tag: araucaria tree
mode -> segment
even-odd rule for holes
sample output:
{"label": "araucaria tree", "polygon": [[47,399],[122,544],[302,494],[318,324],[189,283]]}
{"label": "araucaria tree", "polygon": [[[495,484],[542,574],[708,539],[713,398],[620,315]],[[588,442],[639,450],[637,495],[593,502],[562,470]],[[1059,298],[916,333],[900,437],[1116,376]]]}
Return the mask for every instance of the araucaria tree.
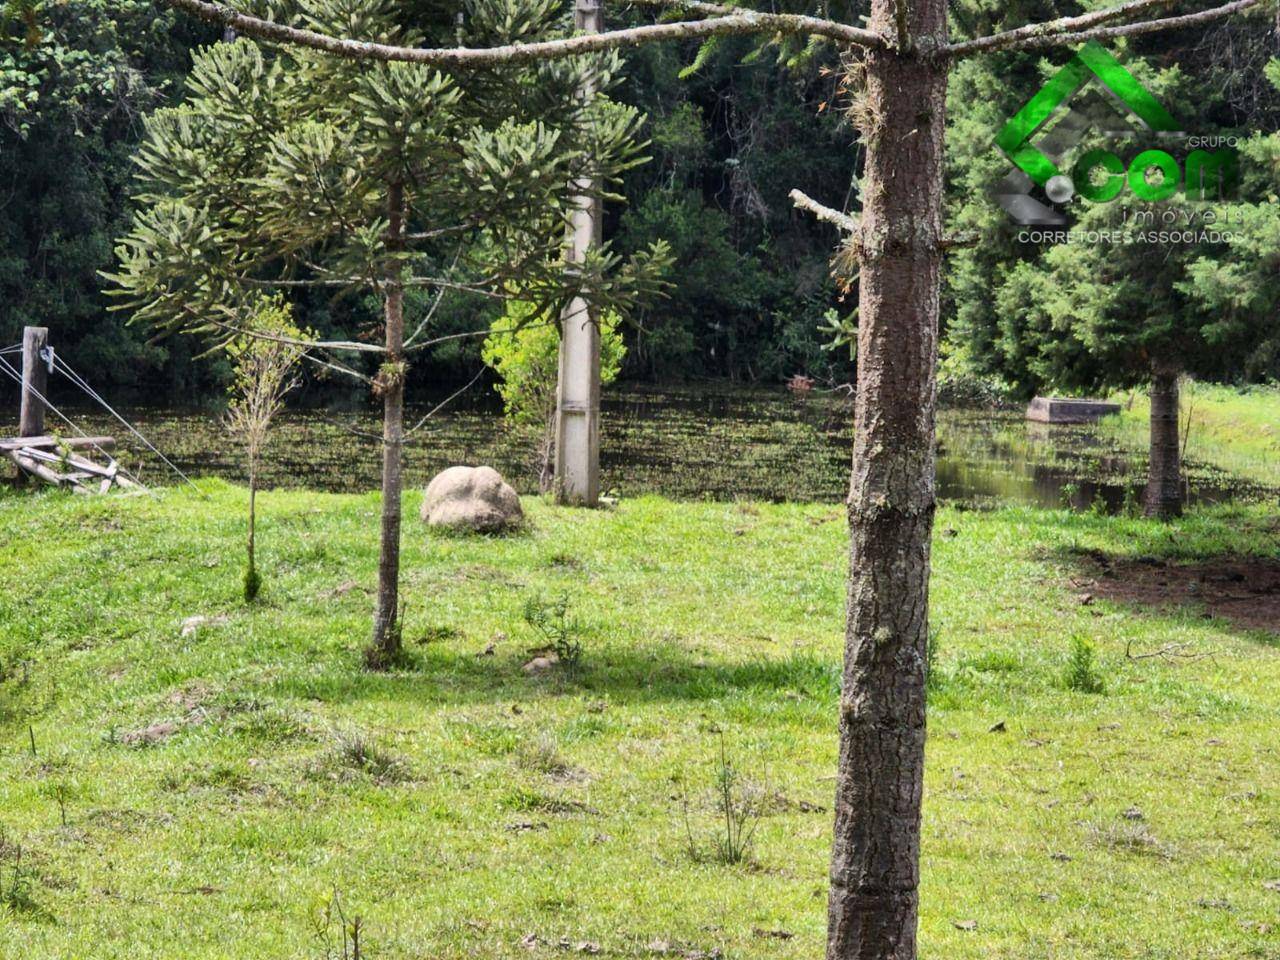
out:
{"label": "araucaria tree", "polygon": [[244,597],[247,603],[256,600],[262,582],[256,563],[256,498],[262,458],[273,420],[282,408],[285,395],[299,384],[297,367],[306,351],[304,335],[292,321],[290,306],[278,295],[264,296],[250,304],[244,332],[226,341],[224,348],[233,365],[230,398],[225,418],[228,430],[243,444],[247,466],[249,495],[246,568],[243,583]]}
{"label": "araucaria tree", "polygon": [[[980,372],[999,375],[1027,395],[1044,390],[1087,391],[1146,389],[1151,400],[1149,467],[1143,508],[1149,517],[1170,518],[1181,512],[1183,498],[1179,390],[1182,375],[1240,382],[1280,374],[1280,321],[1274,308],[1274,244],[1280,212],[1270,198],[1280,186],[1276,136],[1251,135],[1222,95],[1234,69],[1197,35],[1185,37],[1186,58],[1147,61],[1141,54],[1152,45],[1124,44],[1126,69],[1189,130],[1239,139],[1238,188],[1232,189],[1234,177],[1208,176],[1200,183],[1189,161],[1184,187],[1160,200],[1139,196],[1122,176],[1099,171],[1098,186],[1116,193],[1111,202],[1071,204],[1076,233],[1128,237],[1130,242],[1047,244],[1013,241],[1020,228],[990,200],[996,182],[1010,170],[1009,160],[996,149],[989,130],[1017,110],[1042,80],[1034,62],[1012,57],[1024,76],[1011,92],[989,63],[968,64],[953,89],[966,102],[952,158],[958,216],[966,228],[982,227],[986,243],[962,251],[949,279],[958,312],[948,338]],[[1089,130],[1056,160],[1064,170],[1093,150],[1133,158],[1151,144],[1147,131],[1134,130],[1123,145],[1119,136]],[[1225,30],[1268,50],[1275,41],[1247,23]],[[1280,110],[1280,99],[1273,94],[1256,107],[1250,123],[1265,123]],[[1163,191],[1168,173],[1151,174]]]}
{"label": "araucaria tree", "polygon": [[[241,335],[242,304],[265,289],[312,287],[364,291],[382,302],[381,342],[315,342],[313,350],[375,358],[372,376],[336,359],[323,362],[365,380],[383,403],[381,536],[376,613],[366,660],[374,668],[393,663],[399,652],[399,583],[405,375],[412,353],[430,346],[430,314],[405,318],[405,290],[410,286],[522,299],[552,307],[579,292],[596,303],[625,309],[662,260],[661,253],[620,266],[605,250],[567,272],[562,251],[571,184],[607,184],[638,159],[638,114],[605,95],[620,62],[607,51],[548,64],[502,65],[453,77],[425,63],[354,63],[291,44],[267,49],[249,38],[207,47],[195,56],[187,103],[152,114],[139,158],[143,185],[132,230],[118,248],[120,267],[114,278],[139,320],[223,337]],[[403,23],[390,0],[312,0],[287,7],[297,22],[314,31],[385,44],[417,44],[432,36],[470,44],[531,43],[560,35],[562,25],[552,0],[480,0],[462,11],[438,10]]]}
{"label": "araucaria tree", "polygon": [[840,750],[827,941],[828,960],[913,960],[916,955],[920,826],[925,730],[924,700],[930,542],[934,508],[934,417],[936,341],[942,261],[948,241],[942,224],[944,120],[948,73],[956,59],[990,50],[1044,47],[1201,24],[1264,5],[1263,0],[1234,0],[1192,13],[1139,20],[1152,11],[1168,12],[1172,0],[1138,0],[954,43],[949,37],[946,0],[872,0],[865,27],[801,14],[759,12],[697,0],[661,3],[688,17],[556,41],[480,49],[371,44],[352,41],[344,29],[308,30],[243,14],[205,0],[165,0],[173,6],[266,40],[288,42],[347,58],[418,63],[484,71],[499,63],[528,63],[643,42],[757,33],[810,36],[842,46],[856,121],[866,148],[858,212],[833,211],[802,195],[796,200],[846,232],[840,264],[857,269],[859,309],[855,450],[849,501],[851,539],[843,690],[839,706]]}

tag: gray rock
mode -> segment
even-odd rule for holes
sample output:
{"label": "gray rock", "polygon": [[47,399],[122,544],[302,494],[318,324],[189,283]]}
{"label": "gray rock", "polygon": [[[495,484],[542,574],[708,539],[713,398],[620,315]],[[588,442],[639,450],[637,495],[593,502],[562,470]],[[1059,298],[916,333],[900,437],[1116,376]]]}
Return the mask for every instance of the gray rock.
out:
{"label": "gray rock", "polygon": [[421,517],[428,525],[482,532],[497,532],[512,528],[523,520],[523,512],[516,492],[493,468],[485,466],[474,467],[456,466],[442,471],[428,484],[421,509]]}

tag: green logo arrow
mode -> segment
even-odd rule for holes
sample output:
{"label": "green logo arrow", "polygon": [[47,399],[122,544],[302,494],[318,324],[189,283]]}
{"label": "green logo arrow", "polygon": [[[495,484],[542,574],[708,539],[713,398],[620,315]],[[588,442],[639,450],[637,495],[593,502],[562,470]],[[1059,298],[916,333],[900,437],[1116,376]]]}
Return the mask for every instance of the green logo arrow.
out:
{"label": "green logo arrow", "polygon": [[1043,186],[1060,172],[1052,160],[1029,142],[1059,108],[1096,76],[1148,129],[1161,132],[1179,133],[1179,126],[1164,108],[1096,39],[1085,45],[1009,122],[996,139],[997,144],[1009,158],[1037,184]]}

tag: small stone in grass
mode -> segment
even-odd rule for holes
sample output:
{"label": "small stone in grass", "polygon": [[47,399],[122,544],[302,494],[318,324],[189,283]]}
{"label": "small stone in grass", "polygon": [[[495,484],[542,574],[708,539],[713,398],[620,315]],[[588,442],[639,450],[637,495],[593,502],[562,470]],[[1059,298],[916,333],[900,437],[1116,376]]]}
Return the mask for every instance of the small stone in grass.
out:
{"label": "small stone in grass", "polygon": [[181,636],[185,638],[194,635],[201,627],[222,625],[228,621],[228,617],[224,614],[213,617],[202,615],[194,615],[183,620],[180,629]]}
{"label": "small stone in grass", "polygon": [[558,658],[553,655],[535,657],[523,665],[522,669],[524,673],[531,675],[535,675],[543,673],[551,669],[558,662]]}

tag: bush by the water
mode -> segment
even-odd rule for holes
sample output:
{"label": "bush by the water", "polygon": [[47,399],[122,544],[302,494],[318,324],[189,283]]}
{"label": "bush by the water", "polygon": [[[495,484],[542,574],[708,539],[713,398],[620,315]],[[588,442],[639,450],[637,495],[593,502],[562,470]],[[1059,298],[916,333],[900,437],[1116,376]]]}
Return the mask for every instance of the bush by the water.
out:
{"label": "bush by the water", "polygon": [[[502,400],[506,416],[514,423],[539,428],[537,453],[541,488],[548,489],[553,458],[558,364],[561,337],[559,321],[539,311],[534,304],[512,300],[505,313],[494,321],[482,348],[482,360],[501,378],[496,388]],[[600,377],[602,386],[611,383],[618,377],[626,351],[617,313],[607,312],[598,318],[600,337]]]}

